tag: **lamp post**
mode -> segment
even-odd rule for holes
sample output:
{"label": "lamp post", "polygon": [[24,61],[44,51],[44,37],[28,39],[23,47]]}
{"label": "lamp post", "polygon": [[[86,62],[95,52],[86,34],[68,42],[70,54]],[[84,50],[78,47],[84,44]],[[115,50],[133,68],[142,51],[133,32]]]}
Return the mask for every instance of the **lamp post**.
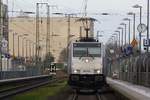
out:
{"label": "lamp post", "polygon": [[116,38],[113,34],[111,37],[113,39],[114,45],[116,42]]}
{"label": "lamp post", "polygon": [[119,48],[120,46],[120,31],[114,31],[117,32],[119,35]]}
{"label": "lamp post", "polygon": [[129,12],[128,15],[133,15],[133,39],[135,39],[135,13],[131,12]]}
{"label": "lamp post", "polygon": [[[147,2],[147,39],[149,42],[149,0]],[[149,51],[149,47],[147,47],[147,54]]]}
{"label": "lamp post", "polygon": [[114,33],[113,36],[115,36],[116,40],[116,43],[118,47],[117,41],[118,43],[118,34]]}
{"label": "lamp post", "polygon": [[[142,6],[138,5],[134,5],[133,8],[139,8],[140,10],[140,26],[142,23]],[[143,33],[139,32],[139,50],[141,54],[141,34]]]}
{"label": "lamp post", "polygon": [[131,19],[127,18],[122,19],[129,22],[129,23],[128,27],[129,25],[128,29],[129,33],[128,34],[128,43],[130,44],[131,31],[130,27],[131,25]]}
{"label": "lamp post", "polygon": [[125,40],[124,38],[125,42],[125,46],[126,44],[126,27],[127,25],[125,23],[121,23],[120,25],[124,25],[125,27]]}
{"label": "lamp post", "polygon": [[122,30],[122,33],[121,44],[123,47],[123,34],[124,36],[123,32],[123,28],[121,27],[119,27],[117,28]]}

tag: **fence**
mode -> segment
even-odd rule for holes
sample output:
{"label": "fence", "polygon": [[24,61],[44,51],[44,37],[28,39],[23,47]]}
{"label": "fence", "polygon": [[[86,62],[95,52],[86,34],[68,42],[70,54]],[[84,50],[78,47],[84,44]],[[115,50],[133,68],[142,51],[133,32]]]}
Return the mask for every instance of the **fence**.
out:
{"label": "fence", "polygon": [[1,71],[0,74],[0,78],[1,80],[4,79],[19,78],[24,77],[36,76],[41,75],[41,73],[39,69],[35,67],[30,67],[24,71]]}

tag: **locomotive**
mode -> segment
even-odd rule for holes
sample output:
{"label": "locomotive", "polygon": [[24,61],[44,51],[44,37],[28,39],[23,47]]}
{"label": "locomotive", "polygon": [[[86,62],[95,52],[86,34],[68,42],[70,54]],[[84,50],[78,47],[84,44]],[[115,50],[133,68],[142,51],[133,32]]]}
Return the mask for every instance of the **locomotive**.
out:
{"label": "locomotive", "polygon": [[97,90],[103,87],[106,83],[106,79],[104,74],[103,73],[103,54],[104,48],[102,42],[101,44],[98,40],[91,38],[87,38],[88,37],[84,38],[80,38],[79,40],[73,41],[69,44],[68,49],[68,72],[69,76],[68,83],[72,88],[77,90],[84,89],[88,89]]}

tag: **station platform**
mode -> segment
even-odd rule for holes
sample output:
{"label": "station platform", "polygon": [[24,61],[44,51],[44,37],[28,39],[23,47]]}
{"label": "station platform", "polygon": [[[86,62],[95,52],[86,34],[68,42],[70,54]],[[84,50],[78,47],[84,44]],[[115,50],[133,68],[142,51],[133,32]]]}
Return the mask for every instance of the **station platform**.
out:
{"label": "station platform", "polygon": [[127,82],[123,81],[110,78],[107,78],[107,82],[110,86],[111,88],[120,93],[131,100],[150,100],[150,88],[149,88],[142,86],[137,85]]}
{"label": "station platform", "polygon": [[34,76],[26,77],[18,78],[8,79],[0,80],[0,83],[5,83],[15,81],[26,80],[38,78],[47,77],[52,75],[40,75],[38,76]]}

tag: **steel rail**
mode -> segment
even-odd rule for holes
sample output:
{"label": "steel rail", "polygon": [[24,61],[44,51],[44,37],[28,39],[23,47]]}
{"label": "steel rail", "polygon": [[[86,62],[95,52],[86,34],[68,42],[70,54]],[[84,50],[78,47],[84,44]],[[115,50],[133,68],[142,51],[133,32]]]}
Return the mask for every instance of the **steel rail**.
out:
{"label": "steel rail", "polygon": [[28,91],[35,88],[42,86],[47,84],[56,82],[56,80],[40,80],[39,82],[35,81],[31,83],[20,86],[13,88],[7,89],[3,91],[0,91],[0,99],[8,98],[9,97],[13,96],[17,94],[19,94],[23,92]]}
{"label": "steel rail", "polygon": [[97,93],[96,92],[96,96],[97,100],[103,100],[101,95]]}

